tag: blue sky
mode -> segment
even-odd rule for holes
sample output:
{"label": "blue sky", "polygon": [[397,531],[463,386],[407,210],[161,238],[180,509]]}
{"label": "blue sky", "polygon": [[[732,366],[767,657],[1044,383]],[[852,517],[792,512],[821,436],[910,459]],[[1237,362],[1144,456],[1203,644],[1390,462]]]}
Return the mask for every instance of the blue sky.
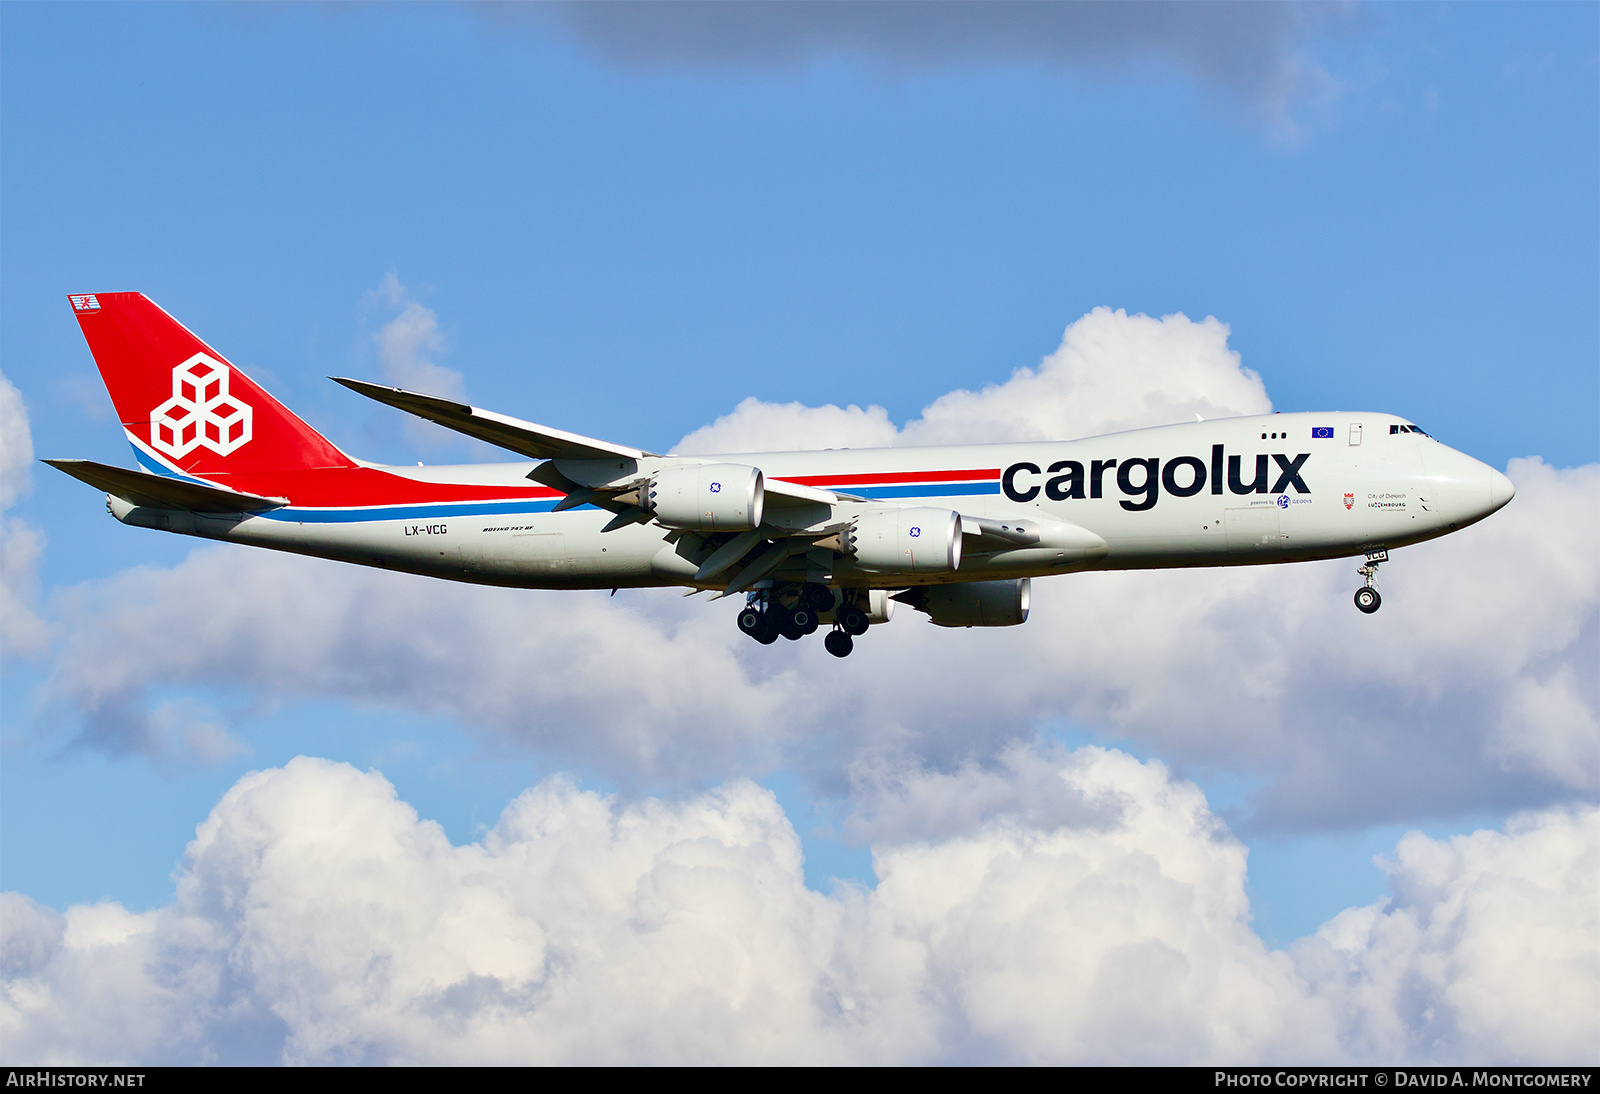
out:
{"label": "blue sky", "polygon": [[[1064,329],[1099,306],[1156,316],[1217,317],[1278,410],[1366,408],[1407,415],[1445,442],[1501,468],[1524,456],[1561,470],[1595,464],[1600,443],[1600,96],[1596,96],[1600,8],[1582,4],[1194,8],[1210,35],[1152,31],[1133,7],[1089,35],[1067,15],[1056,31],[919,41],[904,21],[766,26],[758,17],[701,38],[641,35],[628,10],[548,7],[12,4],[0,9],[0,367],[25,402],[35,454],[127,462],[126,448],[64,297],[68,292],[142,290],[355,455],[394,462],[494,458],[484,450],[423,437],[324,377],[384,375],[376,337],[409,301],[438,323],[428,359],[457,373],[475,404],[661,452],[744,401],[881,406],[900,424],[949,391],[998,384],[1056,350]],[[864,756],[831,739],[652,773],[475,721],[467,706],[284,685],[241,672],[212,682],[159,674],[139,700],[225,725],[233,754],[160,756],[98,744],[60,683],[79,631],[141,573],[183,572],[194,541],[119,527],[83,486],[36,465],[30,491],[6,513],[43,537],[35,610],[55,629],[50,643],[4,663],[0,780],[0,886],[57,909],[108,898],[139,912],[173,900],[173,873],[198,825],[242,774],[310,754],[379,771],[458,845],[479,838],[525,786],[564,770],[590,789],[670,798],[747,775],[775,792],[808,849],[807,880],[872,879],[868,840],[852,837],[850,783]],[[1439,761],[1471,789],[1272,822],[1258,805],[1285,770],[1312,771],[1342,717],[1364,718],[1358,675],[1354,691],[1305,692],[1330,729],[1315,750],[1256,766],[1243,751],[1080,711],[1024,710],[1029,748],[1116,747],[1196,781],[1249,846],[1256,929],[1278,947],[1389,891],[1373,861],[1412,828],[1438,839],[1500,825],[1517,810],[1593,801],[1594,786],[1497,766],[1493,751]],[[1377,764],[1430,754],[1465,702],[1446,676],[1416,685]],[[999,762],[997,745],[915,754],[929,772]],[[1589,589],[1561,654],[1580,666],[1597,639]],[[664,644],[692,641],[694,603],[660,616]],[[1520,561],[1481,554],[1459,597]]]}

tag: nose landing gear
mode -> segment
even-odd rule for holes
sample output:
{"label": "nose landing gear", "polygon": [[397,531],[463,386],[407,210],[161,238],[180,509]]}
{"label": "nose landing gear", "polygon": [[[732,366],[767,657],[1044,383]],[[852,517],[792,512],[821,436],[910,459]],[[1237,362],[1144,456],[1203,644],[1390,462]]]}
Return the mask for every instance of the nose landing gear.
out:
{"label": "nose landing gear", "polygon": [[1388,560],[1387,550],[1370,551],[1366,556],[1366,564],[1358,569],[1358,574],[1364,578],[1365,585],[1354,594],[1355,606],[1364,614],[1372,614],[1379,610],[1382,601],[1377,586],[1377,576],[1379,564]]}

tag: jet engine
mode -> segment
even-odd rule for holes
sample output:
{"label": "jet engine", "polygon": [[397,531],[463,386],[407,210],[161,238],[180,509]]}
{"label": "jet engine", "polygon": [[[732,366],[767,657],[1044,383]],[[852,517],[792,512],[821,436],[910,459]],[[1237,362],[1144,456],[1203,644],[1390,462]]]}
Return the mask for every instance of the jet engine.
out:
{"label": "jet engine", "polygon": [[664,526],[706,531],[751,530],[761,523],[764,506],[764,482],[762,472],[755,467],[727,464],[687,464],[663,469],[652,474],[645,488],[639,491],[638,505]]}
{"label": "jet engine", "polygon": [[894,612],[895,602],[888,590],[878,589],[869,590],[866,612],[870,624],[879,624],[889,622]]}
{"label": "jet engine", "polygon": [[1002,580],[920,587],[897,595],[895,599],[909,603],[915,608],[928,614],[932,623],[945,627],[990,627],[1019,625],[1028,618],[1030,599],[1030,579]]}
{"label": "jet engine", "polygon": [[838,538],[840,550],[864,570],[894,573],[954,572],[960,565],[962,546],[961,518],[955,511],[920,507],[874,509],[858,514]]}

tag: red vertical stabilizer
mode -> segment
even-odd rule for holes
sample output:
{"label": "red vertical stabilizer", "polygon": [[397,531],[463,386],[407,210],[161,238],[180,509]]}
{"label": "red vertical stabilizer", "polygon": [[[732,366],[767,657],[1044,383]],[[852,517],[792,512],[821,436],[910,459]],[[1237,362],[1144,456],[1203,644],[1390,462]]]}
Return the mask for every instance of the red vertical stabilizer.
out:
{"label": "red vertical stabilizer", "polygon": [[171,469],[199,477],[358,466],[337,448],[141,293],[73,294],[69,299],[123,426],[137,450]]}

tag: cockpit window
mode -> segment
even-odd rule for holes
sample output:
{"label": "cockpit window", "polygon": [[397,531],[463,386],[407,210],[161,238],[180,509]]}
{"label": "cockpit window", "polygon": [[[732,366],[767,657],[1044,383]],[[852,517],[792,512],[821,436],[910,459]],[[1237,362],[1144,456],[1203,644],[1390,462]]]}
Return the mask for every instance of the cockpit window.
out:
{"label": "cockpit window", "polygon": [[1407,424],[1401,425],[1391,424],[1389,431],[1391,435],[1403,433],[1414,433],[1426,436],[1432,436],[1416,426]]}

